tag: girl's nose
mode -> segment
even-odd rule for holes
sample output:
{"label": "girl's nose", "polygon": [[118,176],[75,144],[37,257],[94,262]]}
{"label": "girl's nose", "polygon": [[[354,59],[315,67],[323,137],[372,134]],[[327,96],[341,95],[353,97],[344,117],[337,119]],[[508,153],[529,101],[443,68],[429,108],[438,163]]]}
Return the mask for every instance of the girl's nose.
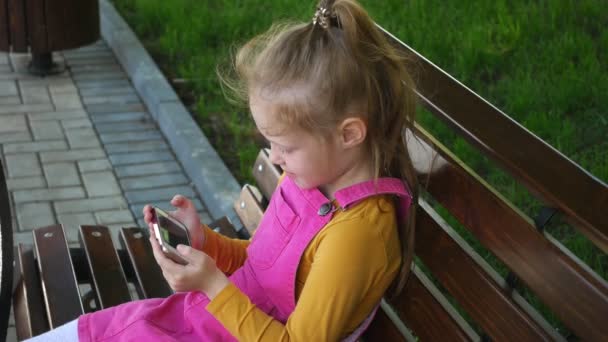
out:
{"label": "girl's nose", "polygon": [[277,148],[273,148],[272,145],[270,149],[270,154],[269,156],[270,162],[276,165],[281,165],[283,161]]}

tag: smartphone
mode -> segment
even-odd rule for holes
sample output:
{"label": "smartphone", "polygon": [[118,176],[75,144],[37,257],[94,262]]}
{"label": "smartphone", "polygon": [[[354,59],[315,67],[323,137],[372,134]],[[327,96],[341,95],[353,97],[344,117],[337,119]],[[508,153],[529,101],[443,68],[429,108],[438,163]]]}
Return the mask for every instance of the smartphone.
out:
{"label": "smartphone", "polygon": [[183,265],[189,264],[179,253],[176,249],[178,244],[191,245],[188,229],[185,225],[169,215],[169,214],[159,208],[153,207],[153,217],[152,221],[155,235],[165,255],[177,263]]}

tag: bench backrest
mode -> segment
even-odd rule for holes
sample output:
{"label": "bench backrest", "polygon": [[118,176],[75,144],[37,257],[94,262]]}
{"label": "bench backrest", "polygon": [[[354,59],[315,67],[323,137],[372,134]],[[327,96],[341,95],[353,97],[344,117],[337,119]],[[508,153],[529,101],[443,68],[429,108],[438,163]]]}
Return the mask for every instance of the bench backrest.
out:
{"label": "bench backrest", "polygon": [[[413,132],[417,139],[407,138],[412,147],[423,194],[418,204],[415,252],[418,260],[403,294],[398,298],[385,302],[367,334],[371,338],[399,340],[409,337],[406,327],[422,340],[446,339],[465,340],[491,339],[502,340],[563,340],[574,335],[583,340],[608,340],[608,284],[541,227],[557,212],[604,252],[608,252],[608,221],[601,217],[608,201],[608,189],[606,185],[410,48],[386,32],[392,42],[412,56],[418,81],[417,95],[422,105],[446,123],[498,166],[511,175],[541,201],[545,206],[535,219],[526,215],[472,170],[432,135],[418,125]],[[263,213],[264,201],[271,197],[281,171],[269,163],[267,151],[261,151],[252,171],[260,190],[246,185],[234,207],[252,234]],[[442,207],[472,236],[510,270],[505,278],[500,276],[435,209],[437,205]],[[517,289],[522,283],[541,300],[571,332],[569,336],[562,336],[532,307]]]}

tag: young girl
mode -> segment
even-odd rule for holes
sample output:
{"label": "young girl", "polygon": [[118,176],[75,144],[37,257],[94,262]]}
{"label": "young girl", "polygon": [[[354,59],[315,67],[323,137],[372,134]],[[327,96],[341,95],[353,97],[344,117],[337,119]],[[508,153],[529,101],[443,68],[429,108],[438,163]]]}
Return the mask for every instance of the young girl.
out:
{"label": "young girl", "polygon": [[[165,256],[154,238],[150,239],[155,257],[171,287],[177,292],[168,298],[137,301],[85,315],[61,330],[71,330],[80,341],[111,341],[128,340],[223,341],[227,340],[256,341],[332,341],[357,338],[370,323],[382,297],[392,284],[390,295],[398,294],[404,285],[412,261],[414,210],[417,182],[403,138],[405,130],[413,124],[414,100],[411,81],[403,67],[404,58],[391,47],[362,8],[353,0],[321,1],[310,23],[277,26],[246,44],[236,56],[236,68],[243,87],[227,84],[247,99],[258,131],[270,142],[272,162],[280,166],[285,175],[275,192],[252,241],[234,240],[219,235],[201,223],[191,202],[178,194],[170,203],[178,209],[171,214],[187,225],[191,233],[192,247],[179,246],[178,250],[189,262],[187,266],[178,265]],[[151,206],[144,207],[145,220],[150,226]]]}

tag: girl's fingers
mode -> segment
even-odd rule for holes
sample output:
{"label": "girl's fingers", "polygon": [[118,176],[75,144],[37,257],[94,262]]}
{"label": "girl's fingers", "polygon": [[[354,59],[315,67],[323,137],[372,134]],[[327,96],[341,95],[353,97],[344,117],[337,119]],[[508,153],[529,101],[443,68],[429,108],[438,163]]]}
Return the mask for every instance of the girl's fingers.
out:
{"label": "girl's fingers", "polygon": [[186,209],[187,208],[191,205],[191,201],[187,198],[185,196],[181,195],[177,194],[179,195],[175,195],[171,201],[171,203],[174,207],[182,209]]}
{"label": "girl's fingers", "polygon": [[153,253],[156,260],[160,267],[166,272],[172,274],[178,271],[180,266],[164,255],[158,242],[155,237],[151,236],[150,238],[150,242],[152,246]]}

